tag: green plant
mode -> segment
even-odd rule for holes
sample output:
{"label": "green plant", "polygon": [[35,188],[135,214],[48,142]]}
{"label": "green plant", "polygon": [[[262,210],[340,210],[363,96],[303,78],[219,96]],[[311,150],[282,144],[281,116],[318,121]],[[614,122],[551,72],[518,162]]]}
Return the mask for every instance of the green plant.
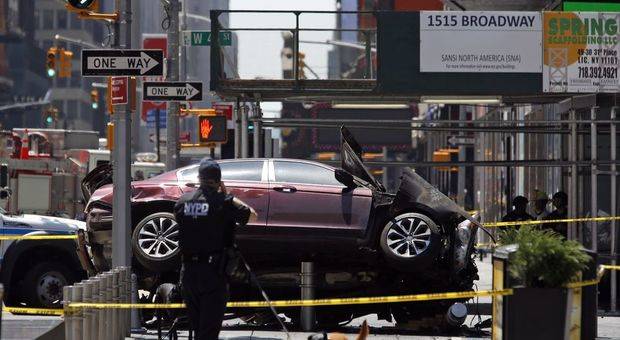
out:
{"label": "green plant", "polygon": [[523,282],[526,287],[551,288],[559,288],[577,278],[577,274],[585,268],[592,258],[581,250],[581,246],[578,242],[566,240],[558,234],[550,230],[543,230],[532,227],[524,226],[519,231],[509,230],[501,233],[500,239],[503,244],[514,243],[518,244],[518,250],[510,264],[510,275]]}

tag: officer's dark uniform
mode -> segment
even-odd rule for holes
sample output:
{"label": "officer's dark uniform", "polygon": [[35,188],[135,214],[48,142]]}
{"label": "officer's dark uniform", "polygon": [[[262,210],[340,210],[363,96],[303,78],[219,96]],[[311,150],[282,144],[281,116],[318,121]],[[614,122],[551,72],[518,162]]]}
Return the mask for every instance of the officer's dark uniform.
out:
{"label": "officer's dark uniform", "polygon": [[228,279],[224,271],[226,263],[225,249],[233,246],[234,238],[234,229],[236,224],[243,225],[247,223],[250,215],[250,210],[247,206],[233,203],[233,197],[205,184],[206,180],[210,179],[219,184],[221,175],[219,165],[210,159],[201,161],[199,168],[200,188],[193,192],[185,194],[179,199],[174,208],[176,220],[179,224],[179,243],[183,261],[182,287],[189,317],[192,327],[196,332],[196,338],[201,340],[218,338],[228,297]]}

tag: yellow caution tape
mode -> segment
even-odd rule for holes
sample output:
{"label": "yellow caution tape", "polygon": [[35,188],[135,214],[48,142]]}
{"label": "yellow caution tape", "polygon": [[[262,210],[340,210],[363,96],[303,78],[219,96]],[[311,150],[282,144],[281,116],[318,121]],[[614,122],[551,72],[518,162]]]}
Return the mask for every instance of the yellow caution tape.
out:
{"label": "yellow caution tape", "polygon": [[598,279],[594,279],[585,281],[570,283],[569,283],[564,286],[567,288],[576,288],[594,285],[598,284],[600,282],[600,278],[596,278]]}
{"label": "yellow caution tape", "polygon": [[620,270],[620,265],[602,265],[599,267],[605,268],[603,269],[616,270]]}
{"label": "yellow caution tape", "polygon": [[[509,295],[513,293],[513,289],[505,289],[503,290],[494,290],[458,292],[436,293],[408,295],[368,297],[319,299],[309,300],[281,300],[271,301],[271,305],[275,307],[292,307],[311,306],[344,305],[391,303],[395,303],[451,299],[470,298],[480,296]],[[185,305],[181,303],[161,304],[139,303],[141,304],[121,303],[82,303],[77,302],[69,304],[69,308],[113,309],[172,309],[185,308]],[[226,307],[233,308],[248,308],[269,307],[268,303],[264,301],[251,301],[247,302],[229,302]]]}
{"label": "yellow caution tape", "polygon": [[597,217],[575,218],[562,219],[548,220],[526,221],[497,222],[483,223],[484,227],[492,228],[501,227],[522,226],[527,225],[537,225],[553,223],[562,223],[585,222],[602,222],[620,220],[620,216],[611,216],[607,217]]}
{"label": "yellow caution tape", "polygon": [[2,307],[3,312],[8,312],[16,314],[23,314],[46,315],[54,315],[59,316],[63,315],[63,309],[36,308],[16,307]]}
{"label": "yellow caution tape", "polygon": [[77,239],[77,235],[1,235],[0,240],[73,240]]}

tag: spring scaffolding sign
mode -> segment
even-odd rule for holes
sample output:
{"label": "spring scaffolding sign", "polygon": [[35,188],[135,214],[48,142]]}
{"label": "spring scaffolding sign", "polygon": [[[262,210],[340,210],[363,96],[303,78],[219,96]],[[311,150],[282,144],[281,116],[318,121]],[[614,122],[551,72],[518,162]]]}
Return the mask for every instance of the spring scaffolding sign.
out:
{"label": "spring scaffolding sign", "polygon": [[543,92],[594,93],[615,93],[620,92],[620,84],[618,76],[618,71],[620,52],[620,13],[588,12],[544,12],[543,17],[544,28],[543,37]]}

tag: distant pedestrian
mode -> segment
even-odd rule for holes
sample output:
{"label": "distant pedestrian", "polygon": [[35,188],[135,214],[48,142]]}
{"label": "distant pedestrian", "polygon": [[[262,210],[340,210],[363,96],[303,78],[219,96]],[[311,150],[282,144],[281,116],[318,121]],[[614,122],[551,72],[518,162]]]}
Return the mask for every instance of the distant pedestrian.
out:
{"label": "distant pedestrian", "polygon": [[[513,209],[508,212],[502,219],[502,222],[529,221],[535,219],[531,215],[527,213],[528,198],[521,196],[516,196],[512,202]],[[516,226],[514,227],[502,227],[501,230],[511,229],[513,228],[518,230],[521,226]]]}
{"label": "distant pedestrian", "polygon": [[[543,219],[547,220],[558,220],[567,218],[567,212],[568,196],[564,191],[559,191],[553,195],[552,199],[552,203],[555,209]],[[550,229],[567,238],[567,232],[568,226],[566,222],[559,222],[555,223],[542,224],[545,229]]]}
{"label": "distant pedestrian", "polygon": [[533,202],[533,206],[530,212],[534,220],[543,220],[549,213],[547,207],[549,200],[547,193],[539,190],[535,190],[534,198]]}

